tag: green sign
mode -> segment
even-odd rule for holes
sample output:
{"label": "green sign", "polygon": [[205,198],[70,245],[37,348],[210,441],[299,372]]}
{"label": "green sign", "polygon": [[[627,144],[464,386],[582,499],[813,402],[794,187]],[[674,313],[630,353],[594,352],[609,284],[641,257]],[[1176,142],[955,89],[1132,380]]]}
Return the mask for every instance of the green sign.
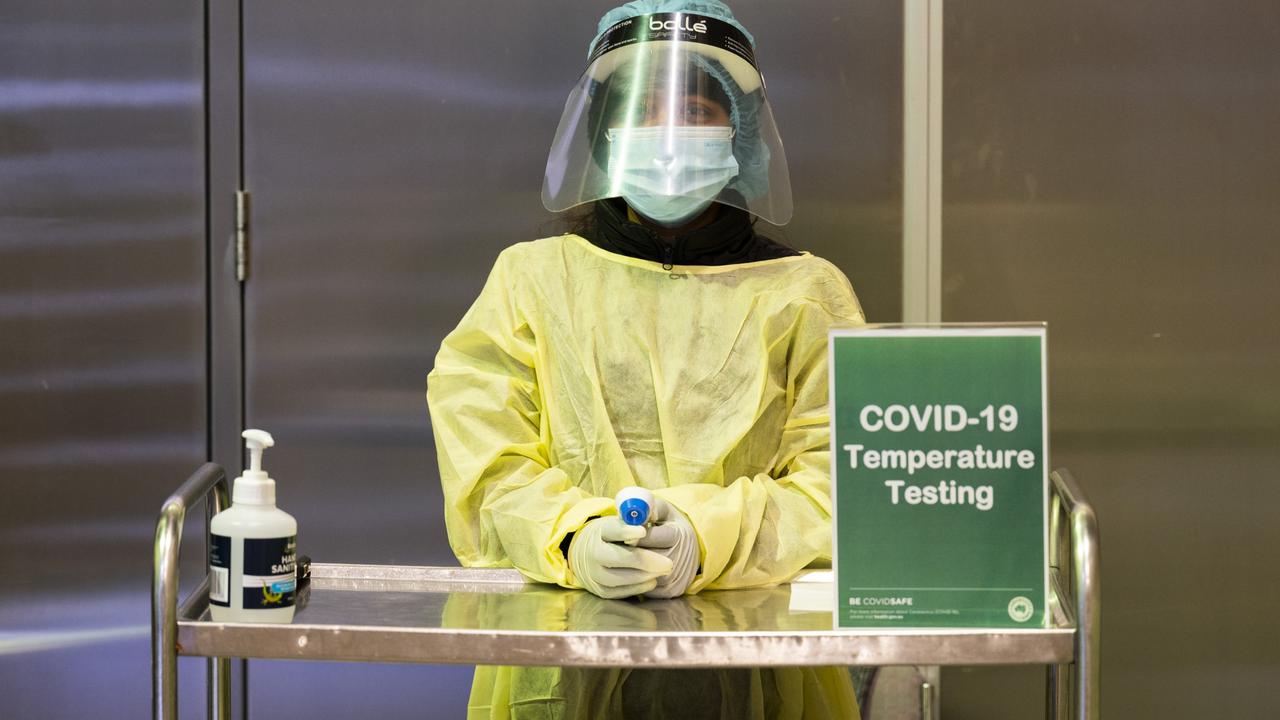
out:
{"label": "green sign", "polygon": [[998,628],[1043,626],[1047,604],[1047,423],[1044,327],[1040,326],[965,327],[945,325],[931,328],[873,327],[831,332],[833,543],[836,596],[836,627],[931,627]]}

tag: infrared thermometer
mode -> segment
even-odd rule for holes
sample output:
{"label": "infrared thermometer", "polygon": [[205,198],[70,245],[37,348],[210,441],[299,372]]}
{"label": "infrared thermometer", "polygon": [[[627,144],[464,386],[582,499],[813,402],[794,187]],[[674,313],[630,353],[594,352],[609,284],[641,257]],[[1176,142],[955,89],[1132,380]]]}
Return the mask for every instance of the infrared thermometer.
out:
{"label": "infrared thermometer", "polygon": [[[619,516],[624,524],[632,526],[647,526],[651,518],[655,500],[653,495],[648,489],[632,486],[619,491],[615,497],[615,503]],[[626,542],[626,544],[634,546],[639,540]]]}

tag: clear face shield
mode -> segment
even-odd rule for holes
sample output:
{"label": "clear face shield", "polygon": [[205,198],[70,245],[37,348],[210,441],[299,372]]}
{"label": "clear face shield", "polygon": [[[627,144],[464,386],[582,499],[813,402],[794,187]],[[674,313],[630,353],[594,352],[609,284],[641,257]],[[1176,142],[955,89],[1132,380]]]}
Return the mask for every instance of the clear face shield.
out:
{"label": "clear face shield", "polygon": [[568,99],[549,157],[542,192],[544,206],[556,212],[599,199],[621,197],[638,213],[659,224],[675,228],[695,218],[713,202],[736,206],[779,226],[789,221],[793,209],[786,159],[749,42],[735,27],[712,18],[682,13],[641,15],[622,21],[605,32],[594,47],[588,67]]}

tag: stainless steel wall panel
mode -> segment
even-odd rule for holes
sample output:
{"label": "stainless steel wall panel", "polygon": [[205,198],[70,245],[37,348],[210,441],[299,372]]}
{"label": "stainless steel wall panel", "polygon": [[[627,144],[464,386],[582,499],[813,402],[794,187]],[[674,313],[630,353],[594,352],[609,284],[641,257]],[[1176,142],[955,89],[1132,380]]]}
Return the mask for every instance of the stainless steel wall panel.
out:
{"label": "stainless steel wall panel", "polygon": [[[266,463],[279,482],[280,503],[300,520],[300,547],[320,562],[451,564],[425,398],[425,380],[442,337],[456,324],[479,291],[498,252],[509,245],[562,231],[538,199],[547,152],[569,90],[582,71],[596,21],[611,3],[541,2],[379,2],[372,5],[286,1],[245,5],[245,173],[253,204],[250,275],[246,288],[246,410],[249,424],[268,428],[279,442]],[[762,231],[832,259],[851,276],[872,319],[891,321],[900,318],[901,11],[897,2],[792,4],[739,2],[733,8],[759,38],[759,54],[790,159],[796,198],[796,221],[783,231],[761,223]],[[371,703],[392,713],[427,702],[455,713],[466,699],[466,682],[441,695],[415,682]],[[255,689],[319,670],[287,663],[254,664]],[[300,713],[297,694],[253,690],[254,711]],[[307,700],[319,708],[342,702],[349,686],[327,687]]]}
{"label": "stainless steel wall panel", "polygon": [[[392,439],[419,453],[409,469],[429,487],[434,471],[421,387],[437,345],[475,296],[496,254],[505,246],[549,231],[554,223],[540,207],[537,196],[546,150],[568,88],[580,70],[593,23],[579,6],[446,4],[428,9],[415,3],[388,3],[376,14],[335,3],[321,6],[281,3],[249,10],[246,20],[247,185],[253,196],[251,279],[247,287],[250,421],[300,431],[299,441],[321,436],[328,447]],[[834,18],[824,11],[782,22],[763,8],[740,3],[743,16],[762,26],[762,55],[768,68],[770,28],[788,28],[773,41],[774,86],[782,88],[779,115],[794,123],[786,136],[807,225],[767,231],[833,258],[856,277],[867,276],[864,300],[878,319],[892,320],[898,310],[894,251],[870,246],[894,244],[899,193],[893,178],[899,158],[896,16],[887,5],[879,16]],[[439,529],[414,552],[448,553]],[[276,462],[303,462],[302,449],[281,445]],[[572,27],[557,27],[548,17],[577,17]],[[402,485],[405,473],[389,473],[383,483]],[[364,552],[367,548],[340,542],[340,552]],[[795,58],[804,43],[820,47]],[[421,555],[416,562],[449,560]],[[302,502],[326,502],[310,493]]]}
{"label": "stainless steel wall panel", "polygon": [[[133,718],[146,714],[147,700],[147,560],[158,503],[205,455],[205,382],[201,8],[153,2],[103,5],[15,0],[0,8],[0,497],[0,714],[14,717],[73,716],[85,713],[84,698],[109,695],[116,701],[91,711],[98,718]],[[188,569],[200,563],[200,551],[188,554]]]}
{"label": "stainless steel wall panel", "polygon": [[[1048,320],[1053,465],[1070,467],[1096,505],[1103,537],[1103,709],[1129,718],[1270,717],[1280,711],[1280,689],[1267,677],[1274,674],[1280,626],[1267,619],[1280,596],[1280,574],[1270,556],[1280,544],[1280,529],[1269,510],[1279,502],[1280,433],[1280,337],[1274,320],[1280,308],[1275,278],[1280,269],[1280,145],[1273,136],[1280,125],[1280,8],[1274,3],[1230,2],[1116,3],[1091,1],[1066,4],[948,3],[946,20],[943,311],[945,320]],[[947,672],[943,704],[948,718],[1025,717],[1038,712],[1039,694],[1009,695],[1007,688],[1025,686],[1011,671]]]}

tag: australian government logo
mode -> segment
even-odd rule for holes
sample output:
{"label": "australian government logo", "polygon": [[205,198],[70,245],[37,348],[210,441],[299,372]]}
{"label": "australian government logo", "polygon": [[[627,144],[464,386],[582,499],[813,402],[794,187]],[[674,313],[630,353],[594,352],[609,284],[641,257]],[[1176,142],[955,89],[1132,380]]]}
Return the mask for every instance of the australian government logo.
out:
{"label": "australian government logo", "polygon": [[1030,599],[1024,596],[1016,596],[1008,603],[1008,613],[1011,619],[1020,623],[1030,620],[1034,614],[1034,604]]}

